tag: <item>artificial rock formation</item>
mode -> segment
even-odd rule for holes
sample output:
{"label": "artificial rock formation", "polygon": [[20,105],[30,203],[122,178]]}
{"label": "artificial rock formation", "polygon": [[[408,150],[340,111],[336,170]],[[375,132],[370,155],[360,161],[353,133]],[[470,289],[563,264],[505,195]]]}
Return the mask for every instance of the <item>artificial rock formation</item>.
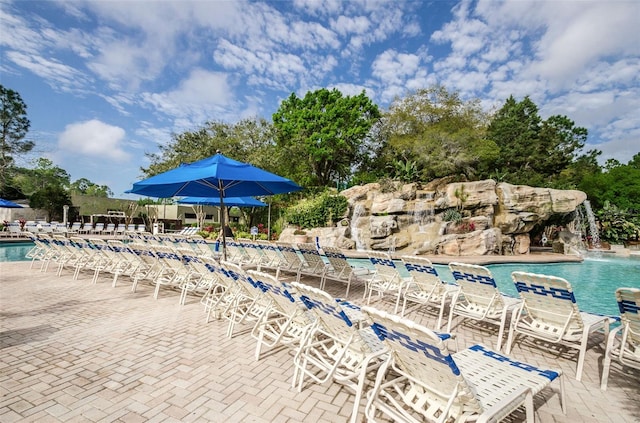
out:
{"label": "artificial rock formation", "polygon": [[[558,221],[572,214],[586,199],[586,193],[574,190],[559,190],[512,185],[491,180],[448,184],[438,180],[423,186],[415,183],[398,186],[391,190],[376,183],[353,187],[341,192],[349,201],[349,212],[335,227],[317,228],[310,231],[310,237],[319,237],[321,245],[332,245],[345,249],[372,250],[393,250],[402,254],[444,254],[448,255],[525,254],[529,252],[531,243],[530,234],[534,229],[538,231],[546,227],[550,220]],[[289,234],[284,230],[281,239],[286,240]]]}

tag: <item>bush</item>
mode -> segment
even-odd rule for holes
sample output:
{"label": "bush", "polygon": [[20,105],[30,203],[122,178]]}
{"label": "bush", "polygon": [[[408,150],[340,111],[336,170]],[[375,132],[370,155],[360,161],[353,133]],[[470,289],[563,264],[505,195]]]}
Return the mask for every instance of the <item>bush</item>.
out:
{"label": "bush", "polygon": [[347,210],[348,202],[346,197],[326,192],[313,198],[305,199],[293,206],[286,209],[285,213],[288,223],[303,228],[322,227],[343,217]]}
{"label": "bush", "polygon": [[442,218],[443,221],[449,222],[453,221],[454,222],[460,223],[462,219],[462,215],[460,211],[454,208],[449,208],[443,213]]}
{"label": "bush", "polygon": [[636,240],[640,237],[640,226],[633,221],[633,216],[626,210],[620,208],[615,205],[605,201],[604,207],[596,213],[600,224],[600,238],[604,241],[617,244],[625,241]]}

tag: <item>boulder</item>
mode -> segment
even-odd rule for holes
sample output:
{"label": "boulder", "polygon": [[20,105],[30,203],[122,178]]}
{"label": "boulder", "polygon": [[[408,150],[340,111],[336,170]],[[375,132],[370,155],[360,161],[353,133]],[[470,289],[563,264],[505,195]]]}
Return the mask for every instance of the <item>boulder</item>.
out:
{"label": "boulder", "polygon": [[374,196],[372,200],[371,209],[371,214],[375,215],[396,214],[405,212],[405,200],[396,196],[400,193],[381,193]]}
{"label": "boulder", "polygon": [[396,219],[396,216],[390,215],[383,216],[372,216],[369,220],[369,230],[371,239],[376,239],[385,238],[391,235],[398,227]]}
{"label": "boulder", "polygon": [[452,183],[446,186],[446,190],[444,196],[438,200],[437,204],[440,209],[455,207],[463,209],[472,209],[489,205],[492,206],[497,204],[498,200],[496,192],[496,182],[492,180],[484,180],[482,181],[456,183]]}
{"label": "boulder", "polygon": [[[586,198],[584,192],[572,190],[558,190],[500,183],[490,180],[470,182],[452,182],[448,178],[425,184],[394,184],[384,184],[374,183],[350,188],[341,192],[348,199],[349,210],[343,225],[317,233],[313,230],[309,236],[319,236],[322,244],[348,249],[354,248],[361,249],[394,250],[400,254],[442,254],[451,255],[528,254],[531,242],[529,233],[535,228],[544,228],[551,220],[556,221],[575,211]],[[456,209],[460,214],[459,221],[446,221],[451,219],[450,209]],[[564,246],[554,245],[556,249],[565,251]],[[282,237],[289,235],[284,230]]]}

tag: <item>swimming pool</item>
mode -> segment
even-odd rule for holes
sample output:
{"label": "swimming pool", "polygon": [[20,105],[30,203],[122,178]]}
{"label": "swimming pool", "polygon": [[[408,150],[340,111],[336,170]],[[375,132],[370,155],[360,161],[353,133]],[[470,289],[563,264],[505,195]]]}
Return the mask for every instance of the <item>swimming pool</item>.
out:
{"label": "swimming pool", "polygon": [[[500,290],[507,295],[517,296],[517,292],[511,278],[511,272],[516,271],[524,271],[561,277],[569,281],[573,288],[577,303],[581,310],[609,315],[620,315],[614,293],[618,287],[631,287],[640,288],[640,258],[632,257],[627,258],[610,255],[604,255],[599,257],[588,257],[581,263],[551,263],[545,264],[523,263],[487,265],[486,267],[490,269]],[[441,279],[447,282],[453,283],[454,279],[447,265],[434,265]],[[353,259],[354,265],[372,267],[368,259]],[[404,267],[400,264],[401,273],[406,274]]]}
{"label": "swimming pool", "polygon": [[26,258],[26,255],[31,249],[35,244],[31,242],[12,242],[8,243],[2,242],[4,243],[0,243],[0,262],[17,261],[27,261],[31,259]]}

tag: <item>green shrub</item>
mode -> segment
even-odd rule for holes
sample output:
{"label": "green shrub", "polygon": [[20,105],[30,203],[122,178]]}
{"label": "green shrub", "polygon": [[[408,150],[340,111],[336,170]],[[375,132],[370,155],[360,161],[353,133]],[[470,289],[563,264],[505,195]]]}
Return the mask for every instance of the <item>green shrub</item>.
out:
{"label": "green shrub", "polygon": [[318,196],[311,198],[304,199],[292,206],[286,209],[285,213],[287,222],[292,225],[304,228],[323,227],[343,217],[347,210],[348,204],[347,198],[341,195],[330,194],[328,191]]}
{"label": "green shrub", "polygon": [[627,241],[637,240],[640,236],[640,225],[635,224],[632,214],[625,210],[618,207],[614,204],[605,201],[603,208],[596,213],[600,224],[600,238],[605,241],[612,243],[621,243]]}
{"label": "green shrub", "polygon": [[459,223],[462,219],[462,215],[460,211],[454,208],[448,208],[442,215],[442,220],[447,222],[451,222],[451,221]]}

